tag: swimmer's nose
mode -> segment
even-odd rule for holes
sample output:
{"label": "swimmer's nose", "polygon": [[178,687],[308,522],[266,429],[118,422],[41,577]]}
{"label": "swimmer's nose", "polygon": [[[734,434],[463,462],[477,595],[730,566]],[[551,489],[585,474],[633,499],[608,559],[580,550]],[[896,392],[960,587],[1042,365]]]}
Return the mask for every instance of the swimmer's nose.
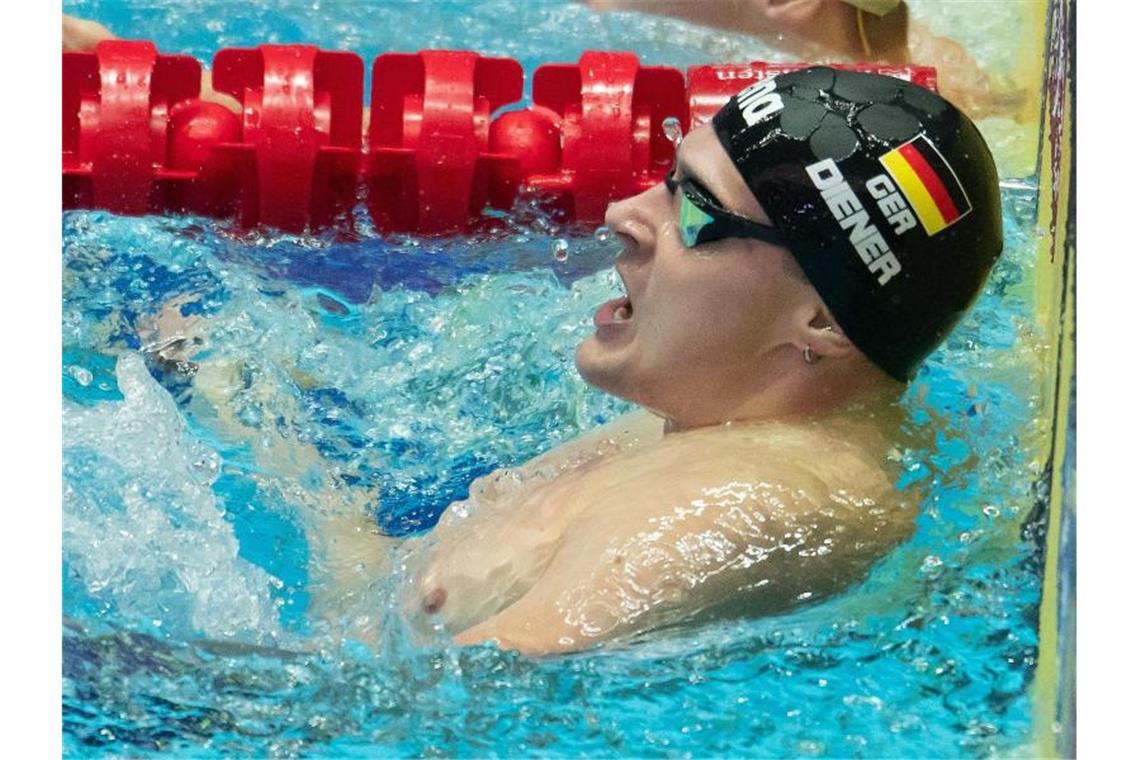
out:
{"label": "swimmer's nose", "polygon": [[651,195],[658,188],[653,188],[638,195],[610,204],[605,215],[605,224],[616,233],[623,244],[622,256],[652,253],[656,240],[656,227],[652,218],[652,200]]}

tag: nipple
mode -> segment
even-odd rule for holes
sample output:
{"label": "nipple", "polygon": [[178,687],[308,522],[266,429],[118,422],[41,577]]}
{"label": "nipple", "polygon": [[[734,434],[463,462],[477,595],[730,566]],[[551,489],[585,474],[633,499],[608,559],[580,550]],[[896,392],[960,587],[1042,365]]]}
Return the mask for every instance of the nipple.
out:
{"label": "nipple", "polygon": [[447,597],[447,591],[441,587],[435,589],[426,595],[422,601],[422,607],[425,613],[429,614],[433,614],[442,609]]}

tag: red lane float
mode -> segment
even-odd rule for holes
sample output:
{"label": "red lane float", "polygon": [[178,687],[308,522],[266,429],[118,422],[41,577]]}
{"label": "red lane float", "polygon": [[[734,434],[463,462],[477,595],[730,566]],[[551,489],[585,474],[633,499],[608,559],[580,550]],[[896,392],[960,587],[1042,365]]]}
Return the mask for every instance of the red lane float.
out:
{"label": "red lane float", "polygon": [[[660,181],[672,163],[674,149],[661,124],[667,116],[676,116],[685,132],[707,121],[729,97],[752,82],[806,65],[754,63],[695,66],[686,71],[642,65],[633,53],[586,51],[576,64],[544,64],[534,71],[533,107],[497,113],[522,98],[523,68],[513,59],[484,57],[466,51],[424,51],[414,54],[381,54],[374,62],[367,149],[362,150],[363,61],[355,54],[299,45],[273,45],[218,51],[213,64],[213,87],[240,102],[241,114],[198,98],[202,68],[191,57],[160,55],[150,42],[105,41],[91,54],[63,53],[63,207],[95,207],[128,214],[167,211],[237,217],[242,226],[266,225],[294,232],[328,226],[350,211],[364,188],[369,212],[379,230],[438,234],[463,232],[478,222],[486,205],[508,210],[524,187],[537,192],[570,221],[600,223],[608,202],[645,190]],[[840,68],[890,74],[936,90],[932,68],[855,65]]]}
{"label": "red lane float", "polygon": [[642,67],[634,54],[587,51],[577,65],[548,64],[538,67],[534,74],[533,97],[535,104],[558,115],[561,121],[561,161],[555,173],[528,175],[525,183],[538,190],[559,194],[568,201],[562,204],[569,218],[591,223],[601,221],[609,201],[641,192],[659,182],[673,161],[673,146],[660,126],[668,115],[684,119],[686,107],[684,80],[680,71],[663,67]]}
{"label": "red lane float", "polygon": [[171,113],[179,103],[196,98],[200,89],[201,67],[192,57],[158,55],[154,44],[147,42],[103,41],[91,54],[63,53],[63,207],[96,207],[126,214],[140,214],[165,208],[163,190],[194,179],[193,173],[180,171],[169,162],[167,135]]}
{"label": "red lane float", "polygon": [[363,63],[354,53],[322,51],[308,45],[263,45],[254,50],[228,49],[216,53],[212,77],[215,90],[234,96],[242,105],[242,142],[222,143],[218,147],[234,159],[239,176],[239,198],[243,225],[263,224],[294,232],[329,224],[337,212],[352,208],[360,159],[363,82]]}
{"label": "red lane float", "polygon": [[405,230],[431,234],[461,231],[480,213],[487,202],[492,174],[501,175],[513,155],[490,150],[491,115],[500,107],[517,101],[522,95],[523,73],[521,65],[512,59],[482,57],[470,52],[424,51],[417,54],[382,54],[374,61],[366,180],[369,190],[369,210],[381,230]]}

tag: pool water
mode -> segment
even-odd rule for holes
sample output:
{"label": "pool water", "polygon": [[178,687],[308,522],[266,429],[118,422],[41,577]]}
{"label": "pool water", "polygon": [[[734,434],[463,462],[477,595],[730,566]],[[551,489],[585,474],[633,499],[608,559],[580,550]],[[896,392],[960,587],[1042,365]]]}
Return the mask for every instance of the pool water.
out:
{"label": "pool water", "polygon": [[[393,608],[399,573],[376,585],[374,614],[382,620],[376,648],[345,641],[311,612],[310,560],[301,524],[304,510],[372,507],[389,535],[423,533],[476,476],[529,458],[630,408],[585,386],[573,369],[573,349],[590,331],[593,307],[617,293],[613,243],[559,228],[529,206],[491,232],[470,238],[380,237],[366,225],[303,237],[239,231],[226,222],[197,218],[122,217],[93,210],[63,214],[64,634],[65,754],[277,756],[474,755],[984,756],[1014,753],[1031,738],[1029,686],[1035,673],[1041,576],[1041,477],[1027,446],[1044,425],[1030,355],[1040,348],[1031,299],[1037,194],[1031,177],[1004,188],[1006,250],[976,308],[926,365],[905,399],[915,446],[899,453],[906,480],[925,484],[917,533],[845,594],[786,615],[657,634],[633,646],[558,658],[528,659],[486,647],[457,649],[441,634],[425,642]],[[516,56],[530,73],[539,62],[576,59],[581,49],[635,47],[647,62],[676,65],[764,55],[736,37],[663,20],[597,16],[574,4],[442,3],[291,3],[275,9],[215,2],[71,3],[65,9],[207,59],[220,46],[301,40],[363,53],[451,45]],[[164,307],[209,327],[197,366],[232,366],[243,382],[222,417],[189,382],[196,366],[163,360],[146,328]],[[279,469],[266,466],[258,446],[283,439],[310,457]]]}

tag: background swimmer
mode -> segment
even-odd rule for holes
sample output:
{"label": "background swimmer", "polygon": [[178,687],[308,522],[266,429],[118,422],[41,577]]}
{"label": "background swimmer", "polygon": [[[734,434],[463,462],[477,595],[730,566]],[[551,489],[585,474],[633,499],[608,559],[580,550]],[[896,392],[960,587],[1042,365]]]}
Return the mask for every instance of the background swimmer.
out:
{"label": "background swimmer", "polygon": [[[983,70],[963,46],[950,38],[938,36],[912,18],[904,0],[726,0],[580,0],[597,11],[632,11],[671,16],[713,27],[755,36],[772,45],[789,50],[802,60],[822,62],[861,61],[894,65],[928,65],[937,68],[940,93],[973,118],[994,115],[1016,115],[1026,99],[1026,92],[1008,78],[992,76]],[[68,52],[89,52],[102,39],[116,39],[115,35],[100,23],[63,15],[63,51]],[[202,97],[239,111],[238,101],[213,89],[208,69],[203,72]],[[369,110],[364,111],[364,132],[368,129]]]}
{"label": "background swimmer", "polygon": [[989,115],[1013,115],[1022,105],[1027,94],[1010,80],[989,75],[957,41],[937,35],[912,18],[904,0],[582,0],[589,6],[600,11],[633,11],[672,16],[705,25],[754,36],[789,51],[805,61],[832,62],[861,61],[894,65],[925,65],[937,67],[940,93],[973,118]]}
{"label": "background swimmer", "polygon": [[[488,640],[532,654],[573,651],[669,625],[729,616],[770,614],[825,597],[849,585],[913,530],[914,498],[896,489],[891,452],[899,427],[898,395],[922,359],[948,332],[980,288],[1001,246],[996,177],[988,151],[971,124],[940,97],[893,79],[816,68],[767,80],[737,95],[711,123],[685,137],[669,181],[610,207],[606,220],[623,244],[615,265],[627,292],[595,313],[595,333],[578,347],[577,367],[587,382],[646,409],[525,464],[473,482],[469,498],[451,505],[428,536],[398,543],[380,535],[370,514],[379,495],[362,489],[349,496],[318,493],[306,497],[311,543],[327,578],[313,583],[319,606],[331,619],[365,619],[357,634],[367,638],[377,619],[369,589],[397,560],[410,566],[405,613],[442,626],[462,645]],[[193,377],[192,403],[214,410],[218,428],[237,440],[248,434],[229,403],[235,394],[253,390],[239,363],[212,359],[208,322],[184,318],[177,302],[151,322],[146,350]],[[253,442],[259,464],[288,482],[321,465],[320,454],[302,441],[269,433]],[[918,216],[928,215],[931,192],[958,200],[958,216],[936,203],[940,221],[892,226],[872,191],[890,181]],[[920,140],[931,142],[947,160],[916,186],[892,160]],[[870,228],[883,240],[872,259],[895,255],[900,274],[884,282],[867,264]],[[828,183],[841,173],[849,191]]]}

